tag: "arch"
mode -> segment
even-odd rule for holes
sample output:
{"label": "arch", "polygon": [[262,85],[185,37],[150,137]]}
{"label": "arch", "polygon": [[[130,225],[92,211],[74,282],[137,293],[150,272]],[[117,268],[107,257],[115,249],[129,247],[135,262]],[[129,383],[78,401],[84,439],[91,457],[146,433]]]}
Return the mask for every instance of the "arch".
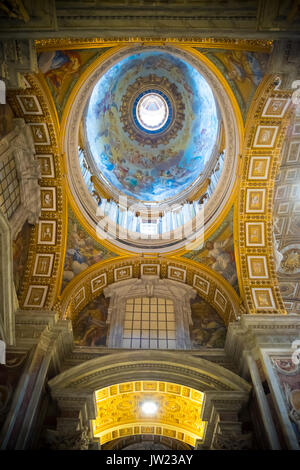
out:
{"label": "arch", "polygon": [[[19,298],[20,308],[33,309],[51,308],[56,300],[60,288],[62,272],[60,266],[63,262],[65,251],[67,224],[66,190],[64,183],[64,170],[59,143],[59,121],[53,99],[42,74],[27,74],[26,79],[27,86],[23,90],[8,90],[8,100],[16,116],[23,118],[30,130],[28,132],[32,134],[36,163],[38,162],[41,172],[39,181],[41,198],[41,214],[38,222],[34,227],[30,241],[27,266]],[[43,238],[43,234],[46,229],[52,234],[49,239]],[[49,200],[48,205],[43,201],[46,194]],[[42,262],[44,268],[40,267]]]}
{"label": "arch", "polygon": [[[116,353],[96,358],[75,366],[53,378],[48,383],[53,397],[57,400],[61,413],[59,420],[60,429],[71,424],[69,420],[70,410],[77,418],[72,420],[72,425],[76,426],[79,418],[89,429],[90,435],[102,437],[106,443],[117,437],[125,435],[140,434],[144,431],[137,414],[133,414],[132,421],[126,423],[108,422],[101,425],[101,420],[97,422],[98,410],[98,402],[104,397],[112,397],[111,406],[116,405],[115,395],[122,393],[120,387],[126,385],[129,397],[143,399],[138,391],[145,391],[144,383],[149,384],[153,392],[143,395],[163,402],[161,395],[165,393],[168,401],[176,396],[176,404],[180,396],[182,400],[188,391],[188,400],[197,399],[197,407],[202,413],[195,412],[195,402],[185,422],[178,422],[173,418],[163,422],[150,419],[148,424],[154,434],[165,435],[162,429],[165,425],[166,431],[173,432],[173,436],[196,447],[201,446],[210,447],[215,438],[215,429],[228,413],[236,428],[241,429],[237,414],[248,400],[251,387],[246,381],[227,369],[199,357],[195,358],[191,354],[184,355],[174,352],[143,351],[124,353]],[[155,392],[151,386],[156,382]],[[104,413],[108,405],[104,404]],[[226,425],[222,432],[226,434]],[[157,418],[163,420],[163,415]]]}
{"label": "arch", "polygon": [[286,313],[280,292],[275,269],[273,239],[273,200],[275,179],[280,165],[280,154],[284,138],[291,115],[291,90],[279,90],[281,80],[277,75],[266,76],[258,88],[247,117],[239,190],[235,212],[234,234],[237,241],[236,250],[237,267],[239,275],[241,293],[248,313],[252,314],[261,313]]}
{"label": "arch", "polygon": [[55,309],[59,312],[61,317],[68,318],[72,318],[78,314],[89,302],[97,297],[102,293],[104,288],[115,282],[150,275],[154,275],[187,284],[195,289],[200,296],[214,307],[227,325],[230,321],[234,321],[239,314],[240,308],[240,300],[237,294],[231,285],[220,275],[206,266],[196,262],[189,260],[183,262],[181,258],[167,258],[159,257],[151,258],[121,257],[116,259],[98,263],[90,267],[76,277],[67,285],[59,302],[55,305]]}
{"label": "arch", "polygon": [[249,393],[251,386],[246,381],[231,371],[199,357],[195,358],[190,354],[183,355],[177,352],[170,352],[153,350],[149,351],[143,350],[125,353],[119,352],[93,359],[73,367],[50,380],[49,385],[52,391],[67,389],[93,391],[103,388],[107,386],[134,380],[162,380],[191,387],[201,392],[229,392]]}

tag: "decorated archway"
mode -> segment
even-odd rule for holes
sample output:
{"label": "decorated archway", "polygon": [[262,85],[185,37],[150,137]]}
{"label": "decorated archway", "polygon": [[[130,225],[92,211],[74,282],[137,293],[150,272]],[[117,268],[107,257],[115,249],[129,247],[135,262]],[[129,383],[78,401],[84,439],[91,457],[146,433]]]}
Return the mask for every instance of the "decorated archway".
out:
{"label": "decorated archway", "polygon": [[[238,417],[240,411],[247,402],[251,388],[249,384],[232,372],[204,359],[194,357],[188,354],[180,357],[174,352],[143,351],[127,353],[126,357],[119,353],[81,363],[49,381],[52,396],[56,399],[60,410],[60,417],[58,421],[57,434],[71,433],[82,429],[91,441],[99,441],[103,444],[119,437],[146,433],[167,436],[180,440],[194,447],[212,449],[228,448],[228,439],[235,437],[235,441],[231,443],[231,448],[251,448],[251,435],[243,435]],[[145,402],[149,405],[155,403],[160,410],[155,410],[155,416],[144,416],[141,407]],[[178,410],[174,413],[175,402]],[[106,414],[107,406],[111,411]]]}

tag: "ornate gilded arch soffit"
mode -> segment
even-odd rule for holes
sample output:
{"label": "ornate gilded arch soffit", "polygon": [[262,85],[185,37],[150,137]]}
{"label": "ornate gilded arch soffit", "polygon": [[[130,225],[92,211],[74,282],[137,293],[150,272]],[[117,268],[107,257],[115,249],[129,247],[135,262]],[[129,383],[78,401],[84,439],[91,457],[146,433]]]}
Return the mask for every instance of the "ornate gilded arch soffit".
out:
{"label": "ornate gilded arch soffit", "polygon": [[[176,353],[161,351],[140,351],[138,352],[129,352],[125,355],[119,353],[97,358],[71,368],[49,381],[52,396],[56,399],[62,411],[62,417],[67,416],[68,403],[72,403],[73,397],[80,397],[81,403],[89,408],[89,419],[97,419],[93,423],[93,435],[100,438],[101,443],[111,440],[113,436],[118,437],[121,429],[120,435],[135,433],[128,427],[135,426],[135,432],[140,433],[139,424],[153,425],[152,433],[170,435],[195,446],[196,442],[210,444],[216,424],[214,417],[220,410],[230,410],[230,416],[236,416],[242,405],[247,402],[251,388],[249,384],[234,373],[204,359],[186,355],[179,359]],[[143,395],[160,403],[168,398],[168,405],[164,408],[166,413],[158,418],[157,422],[142,423],[136,405],[129,414],[128,401],[124,402],[127,413],[127,430],[123,424],[123,399],[130,400],[131,404],[141,400]],[[174,419],[173,399],[177,406],[176,417],[180,418],[181,412],[185,410],[180,421]],[[108,404],[110,412],[108,417],[105,411]],[[170,415],[168,412],[168,406],[172,411]],[[131,382],[134,374],[135,382]],[[164,432],[160,431],[163,424]]]}
{"label": "ornate gilded arch soffit", "polygon": [[40,164],[41,172],[40,186],[41,198],[41,215],[38,223],[30,229],[27,262],[19,292],[19,300],[20,308],[29,308],[36,309],[52,307],[59,292],[61,268],[64,258],[66,238],[67,214],[67,208],[64,161],[61,152],[59,141],[60,126],[55,107],[48,88],[44,86],[37,75],[27,75],[25,80],[26,88],[21,90],[8,90],[8,101],[16,116],[23,118],[30,127],[33,137],[35,147],[36,157]]}
{"label": "ornate gilded arch soffit", "polygon": [[286,313],[280,292],[275,268],[273,234],[273,204],[275,179],[280,167],[280,154],[292,112],[291,99],[291,90],[280,90],[281,76],[273,75],[265,78],[258,88],[247,116],[244,145],[241,162],[240,173],[240,181],[237,202],[235,209],[235,234],[238,272],[241,295],[245,302],[247,313],[253,314],[260,313]]}
{"label": "ornate gilded arch soffit", "polygon": [[240,299],[231,285],[219,274],[208,267],[193,261],[166,257],[128,257],[122,256],[117,259],[109,260],[95,264],[74,278],[67,286],[63,292],[62,296],[55,306],[61,317],[73,319],[81,312],[88,303],[98,297],[107,286],[116,282],[141,277],[145,279],[158,276],[162,279],[168,279],[189,285],[217,311],[226,324],[234,320],[241,312]]}

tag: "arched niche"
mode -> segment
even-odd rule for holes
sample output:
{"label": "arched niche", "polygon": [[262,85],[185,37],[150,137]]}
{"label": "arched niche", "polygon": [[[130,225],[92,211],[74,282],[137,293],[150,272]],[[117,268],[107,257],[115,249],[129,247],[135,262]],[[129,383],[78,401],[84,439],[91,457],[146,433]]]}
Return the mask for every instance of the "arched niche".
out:
{"label": "arched niche", "polygon": [[228,436],[236,436],[235,446],[240,442],[241,448],[245,445],[246,438],[242,433],[241,423],[239,421],[239,413],[248,400],[251,387],[247,382],[234,373],[218,365],[201,358],[196,358],[191,355],[181,355],[175,352],[149,351],[135,351],[124,354],[118,353],[90,360],[75,366],[53,378],[48,383],[53,397],[57,402],[61,414],[57,420],[57,433],[71,434],[80,429],[88,430],[90,442],[93,442],[92,421],[97,417],[96,396],[96,391],[112,385],[135,381],[161,381],[182,386],[190,387],[204,394],[201,419],[207,422],[206,430],[201,442],[196,442],[196,448],[205,448],[212,449],[217,448],[217,442],[224,442]]}
{"label": "arched niche", "polygon": [[[133,301],[139,299],[159,300],[166,301],[171,303],[170,308],[174,314],[174,321],[176,329],[173,334],[176,339],[172,340],[173,349],[191,349],[191,344],[189,332],[189,328],[192,323],[190,302],[197,294],[196,290],[189,286],[173,280],[165,279],[161,279],[157,276],[146,276],[139,279],[131,279],[114,283],[107,287],[104,291],[104,295],[110,298],[110,302],[107,322],[110,326],[107,347],[124,347],[124,326],[126,319],[126,308],[129,306],[127,302]],[[150,305],[141,305],[141,311],[143,308],[149,312],[152,307],[151,302]],[[156,313],[155,317],[165,314]],[[148,333],[141,328],[141,333]],[[151,324],[148,320],[149,329]],[[162,309],[166,306],[162,305]],[[167,346],[169,348],[169,340]]]}

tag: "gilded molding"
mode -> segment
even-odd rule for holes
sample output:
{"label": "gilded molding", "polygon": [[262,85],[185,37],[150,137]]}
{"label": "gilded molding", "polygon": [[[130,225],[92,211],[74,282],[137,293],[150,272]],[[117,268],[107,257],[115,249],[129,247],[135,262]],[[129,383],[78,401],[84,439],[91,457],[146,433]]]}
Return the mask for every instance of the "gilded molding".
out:
{"label": "gilded molding", "polygon": [[35,45],[38,51],[38,52],[43,51],[61,49],[65,50],[72,49],[83,49],[107,47],[113,47],[117,45],[127,45],[130,43],[164,45],[168,44],[175,45],[184,45],[194,47],[212,48],[215,49],[221,48],[226,49],[254,51],[270,52],[273,45],[273,40],[232,39],[228,38],[223,39],[219,38],[163,38],[135,37],[126,38],[117,37],[109,39],[105,38],[59,38],[35,40]]}
{"label": "gilded molding", "polygon": [[280,84],[280,78],[273,75],[265,78],[259,87],[253,100],[247,117],[245,137],[240,174],[239,192],[235,209],[235,219],[234,230],[236,242],[237,265],[241,294],[244,299],[247,312],[251,314],[264,313],[270,314],[279,313],[284,314],[286,313],[280,292],[275,268],[273,240],[273,199],[275,179],[280,165],[280,154],[291,113],[290,99],[291,91],[278,89]]}
{"label": "gilded molding", "polygon": [[[21,290],[19,300],[20,307],[24,309],[47,309],[52,307],[58,294],[60,286],[61,271],[63,267],[65,250],[67,218],[66,195],[64,180],[65,171],[61,155],[59,141],[59,133],[60,129],[55,107],[48,88],[40,75],[26,75],[26,89],[8,91],[8,100],[16,115],[23,118],[30,127],[33,137],[35,149],[35,155],[40,164],[41,172],[40,184],[41,188],[41,215],[37,224],[32,229],[27,261],[27,265]],[[19,96],[34,96],[40,111],[37,115],[32,109],[25,110],[20,101]]]}
{"label": "gilded molding", "polygon": [[[217,310],[226,324],[236,319],[241,312],[241,301],[234,289],[222,276],[205,266],[193,261],[175,257],[123,257],[98,263],[90,267],[80,274],[69,283],[55,306],[56,310],[61,318],[69,318],[74,319],[88,303],[100,295],[105,287],[115,282],[127,279],[138,278],[142,275],[158,275],[163,279],[170,279],[187,284],[194,288],[197,293]],[[152,268],[145,271],[144,266]]]}

